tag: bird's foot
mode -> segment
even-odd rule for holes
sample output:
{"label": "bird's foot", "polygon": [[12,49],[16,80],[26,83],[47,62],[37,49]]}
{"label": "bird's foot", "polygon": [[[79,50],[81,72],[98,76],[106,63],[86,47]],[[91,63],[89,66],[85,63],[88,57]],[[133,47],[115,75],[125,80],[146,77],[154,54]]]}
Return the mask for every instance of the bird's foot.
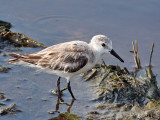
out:
{"label": "bird's foot", "polygon": [[[58,90],[56,89],[52,90],[51,89],[51,93],[55,95],[58,95]],[[61,90],[60,89],[60,94],[63,95],[64,91],[69,88],[66,87],[64,88]]]}

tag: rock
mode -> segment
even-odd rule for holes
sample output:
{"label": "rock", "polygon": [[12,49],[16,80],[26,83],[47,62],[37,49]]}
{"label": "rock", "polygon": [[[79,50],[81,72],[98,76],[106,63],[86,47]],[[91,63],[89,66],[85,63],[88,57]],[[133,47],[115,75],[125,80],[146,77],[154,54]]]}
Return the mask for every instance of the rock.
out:
{"label": "rock", "polygon": [[3,26],[7,28],[8,29],[10,29],[12,26],[12,24],[8,22],[0,20],[0,26]]}

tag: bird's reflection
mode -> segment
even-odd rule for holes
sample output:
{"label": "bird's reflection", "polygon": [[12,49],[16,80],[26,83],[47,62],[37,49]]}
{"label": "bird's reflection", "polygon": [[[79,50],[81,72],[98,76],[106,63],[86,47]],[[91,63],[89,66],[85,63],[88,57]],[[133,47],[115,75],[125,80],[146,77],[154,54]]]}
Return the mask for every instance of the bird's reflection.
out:
{"label": "bird's reflection", "polygon": [[73,98],[70,104],[64,102],[64,100],[60,97],[58,97],[56,107],[56,112],[60,113],[59,108],[60,104],[66,104],[64,105],[69,106],[67,110],[67,112],[71,113],[70,112],[70,110],[74,102],[74,100]]}
{"label": "bird's reflection", "polygon": [[[61,120],[62,119],[67,120],[68,119],[66,115],[65,117],[65,114],[62,113],[70,113],[70,111],[74,103],[74,99],[72,99],[70,105],[69,103],[65,103],[63,99],[60,97],[58,97],[56,105],[56,107],[55,111],[52,112],[53,115],[56,111],[58,113],[60,114],[56,117],[54,117],[47,120]],[[61,104],[68,106],[68,110],[67,108],[66,112],[61,113],[59,110]]]}

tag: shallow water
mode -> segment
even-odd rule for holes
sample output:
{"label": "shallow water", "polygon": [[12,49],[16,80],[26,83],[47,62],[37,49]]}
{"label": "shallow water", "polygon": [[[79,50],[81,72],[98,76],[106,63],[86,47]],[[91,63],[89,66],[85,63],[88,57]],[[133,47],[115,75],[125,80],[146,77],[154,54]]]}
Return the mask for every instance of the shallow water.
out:
{"label": "shallow water", "polygon": [[[160,23],[159,25],[160,17],[159,11],[160,1],[156,0],[145,0],[137,1],[139,0],[130,1],[124,0],[118,1],[104,0],[98,1],[94,0],[90,1],[77,1],[71,0],[67,1],[63,0],[34,0],[22,1],[16,0],[12,1],[8,0],[0,1],[0,11],[1,20],[5,20],[11,22],[13,25],[12,31],[20,32],[37,41],[45,44],[48,46],[59,43],[78,39],[89,42],[92,36],[96,34],[106,34],[113,42],[113,47],[117,53],[125,60],[125,64],[121,63],[115,58],[110,55],[105,56],[104,58],[107,64],[118,64],[122,67],[126,67],[132,70],[135,66],[133,56],[129,51],[132,50],[131,42],[138,39],[139,47],[139,52],[142,66],[147,66],[152,42],[155,42],[155,47],[152,62],[154,67],[153,68],[154,73],[159,75],[160,69],[160,65],[159,61],[160,57],[159,53],[160,49],[159,45],[160,43]],[[50,94],[49,91],[56,88],[56,82],[57,76],[43,73],[31,68],[21,66],[9,65],[13,67],[8,73],[0,73],[0,91],[4,92],[6,96],[12,99],[9,103],[18,103],[17,107],[23,111],[22,113],[17,113],[16,117],[8,115],[3,117],[4,120],[13,119],[17,120],[24,119],[22,120],[34,119],[38,120],[47,119],[58,115],[56,114],[51,115],[46,112],[51,110],[55,110],[57,97]],[[72,106],[71,112],[85,118],[86,114],[89,109],[87,106],[92,104],[91,99],[97,96],[92,92],[91,84],[77,77],[71,81],[72,89],[77,99]],[[29,53],[38,51],[41,48],[21,48],[23,53]],[[0,59],[0,64],[7,65],[8,57],[3,57],[1,54]],[[68,91],[66,91],[64,97],[65,101],[69,103],[72,101]],[[67,111],[67,107],[64,105],[60,105],[60,111],[63,112]],[[61,88],[66,86],[66,81],[62,80]],[[158,75],[157,78],[159,83],[160,76]],[[43,101],[44,98],[48,101]]]}

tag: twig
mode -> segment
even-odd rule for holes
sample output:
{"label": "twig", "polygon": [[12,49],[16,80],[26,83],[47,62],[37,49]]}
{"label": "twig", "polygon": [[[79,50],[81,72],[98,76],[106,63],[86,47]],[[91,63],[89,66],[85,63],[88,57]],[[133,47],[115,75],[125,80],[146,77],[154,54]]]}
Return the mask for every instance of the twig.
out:
{"label": "twig", "polygon": [[138,52],[138,44],[137,40],[135,40],[136,46],[137,53],[136,51],[137,55],[137,61],[140,69],[141,67],[141,65]]}
{"label": "twig", "polygon": [[93,70],[93,71],[89,77],[85,79],[87,80],[84,81],[86,81],[90,80],[94,75],[95,77],[96,72],[97,74],[97,69]]}
{"label": "twig", "polygon": [[138,43],[136,39],[135,43],[136,41],[136,50],[135,47],[133,40],[132,43],[134,54],[134,58],[136,65],[138,69],[141,69],[140,61],[138,51]]}
{"label": "twig", "polygon": [[151,61],[153,52],[154,46],[154,41],[152,44],[152,49],[151,50],[149,63],[149,67],[151,67]]}

